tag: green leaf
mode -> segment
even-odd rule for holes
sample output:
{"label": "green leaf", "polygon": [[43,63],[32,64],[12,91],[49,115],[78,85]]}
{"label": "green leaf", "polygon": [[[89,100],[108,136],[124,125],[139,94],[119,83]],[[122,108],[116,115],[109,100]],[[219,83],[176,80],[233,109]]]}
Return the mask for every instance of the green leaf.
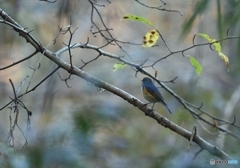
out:
{"label": "green leaf", "polygon": [[195,72],[198,74],[196,75],[200,75],[200,74],[202,70],[202,66],[201,65],[194,57],[190,56],[189,55],[189,59],[191,63],[193,66],[194,68],[195,66]]}
{"label": "green leaf", "polygon": [[117,72],[116,71],[124,68],[128,65],[122,62],[120,63],[118,63],[114,64],[113,68],[113,72]]}
{"label": "green leaf", "polygon": [[135,15],[132,15],[128,14],[124,16],[123,15],[123,20],[127,20],[138,21],[149,25],[154,27],[154,26],[150,21],[145,18]]}
{"label": "green leaf", "polygon": [[219,53],[220,51],[221,53],[221,46],[219,42],[216,42],[216,39],[211,38],[209,35],[200,33],[197,35],[201,36],[207,40],[211,43],[213,43],[214,48],[215,46],[215,51]]}

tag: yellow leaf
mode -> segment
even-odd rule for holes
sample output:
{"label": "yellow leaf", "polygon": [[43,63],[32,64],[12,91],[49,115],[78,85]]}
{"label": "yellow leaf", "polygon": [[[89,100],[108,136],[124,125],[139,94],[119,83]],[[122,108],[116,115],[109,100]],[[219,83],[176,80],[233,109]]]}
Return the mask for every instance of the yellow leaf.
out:
{"label": "yellow leaf", "polygon": [[197,34],[199,35],[206,39],[207,40],[211,43],[214,43],[212,45],[215,47],[215,51],[219,53],[220,51],[221,53],[221,46],[219,42],[216,42],[216,39],[211,38],[209,35],[200,33],[201,34]]}
{"label": "yellow leaf", "polygon": [[143,38],[143,42],[142,46],[145,47],[151,47],[156,44],[157,41],[159,37],[159,32],[158,34],[157,30],[152,30],[148,32],[147,33]]}
{"label": "yellow leaf", "polygon": [[220,52],[219,51],[219,56],[222,58],[226,65],[228,69],[229,72],[229,61],[228,57],[224,54]]}

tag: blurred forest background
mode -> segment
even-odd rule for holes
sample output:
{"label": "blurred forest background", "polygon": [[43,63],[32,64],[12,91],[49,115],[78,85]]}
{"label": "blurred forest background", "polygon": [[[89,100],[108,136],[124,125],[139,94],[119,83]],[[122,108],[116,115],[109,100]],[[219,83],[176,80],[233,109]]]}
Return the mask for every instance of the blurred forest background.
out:
{"label": "blurred forest background", "polygon": [[[72,87],[70,88],[59,78],[58,73],[54,75],[34,91],[21,99],[32,113],[31,120],[31,129],[27,137],[28,145],[23,151],[22,148],[26,141],[19,129],[14,132],[16,151],[5,144],[9,130],[9,108],[0,111],[0,167],[84,167],[88,168],[99,167],[119,168],[132,167],[144,168],[149,167],[205,167],[209,165],[210,159],[219,159],[204,151],[192,162],[192,158],[199,149],[198,145],[194,145],[187,152],[188,140],[163,127],[136,108],[120,98],[106,91],[100,92],[93,86],[89,85],[86,81],[74,76],[68,83]],[[205,33],[216,39],[225,38],[229,27],[229,35],[240,36],[240,21],[240,2],[236,0],[218,0],[214,1],[200,0],[165,0],[167,9],[182,11],[183,16],[176,12],[169,12],[156,10],[145,7],[133,0],[112,0],[110,5],[106,0],[98,0],[97,3],[106,5],[98,8],[107,27],[113,29],[112,33],[118,40],[136,43],[141,43],[143,35],[150,30],[149,26],[137,22],[125,21],[119,21],[125,14],[132,14],[142,16],[150,20],[159,30],[172,51],[177,51],[191,46],[194,33]],[[234,93],[240,94],[239,84],[240,50],[239,39],[222,41],[222,51],[230,58],[230,73],[221,58],[207,46],[195,47],[184,54],[194,56],[201,64],[203,68],[201,75],[197,76],[188,59],[180,54],[175,54],[158,63],[155,67],[158,71],[157,78],[163,81],[168,81],[178,77],[175,83],[166,83],[169,87],[183,98],[197,105],[204,104],[203,109],[216,117],[232,121],[235,114],[237,124],[240,119],[238,111],[240,107],[238,103],[231,102]],[[107,43],[99,34],[95,38],[90,31],[91,23],[91,7],[87,0],[59,0],[54,3],[28,0],[4,0],[0,2],[0,7],[20,24],[30,30],[34,30],[31,34],[44,46],[48,45],[55,37],[58,32],[58,26],[63,27],[70,23],[70,15],[73,28],[78,28],[73,37],[73,43],[86,43],[89,36],[89,44],[101,46]],[[204,129],[169,93],[159,88],[173,114],[169,114],[160,103],[155,106],[155,110],[189,131],[196,125],[199,133],[205,140],[219,147],[240,162],[240,140],[227,135],[219,134],[215,128],[208,127]],[[139,73],[135,78],[135,72],[129,67],[113,73],[113,66],[117,60],[102,57],[85,67],[85,71],[130,93],[145,102],[140,90],[141,80],[145,76]],[[21,59],[33,52],[34,48],[8,26],[0,23],[0,68]],[[29,67],[35,67],[41,55],[41,54],[24,62],[6,70],[0,71],[0,108],[10,101],[9,97],[13,97],[13,91],[8,79],[12,79],[16,89],[27,75],[31,76],[33,72]],[[138,64],[148,58],[148,65],[169,53],[163,42],[159,40],[157,47],[149,48],[126,44],[122,44],[123,49],[133,58],[124,57]],[[51,72],[57,65],[47,58],[43,57],[40,68],[36,72],[32,81],[31,86],[35,85]],[[94,51],[79,48],[72,50],[74,66],[82,66],[81,59],[87,61],[96,57],[98,53]],[[63,42],[68,43],[69,35],[61,35],[55,45],[51,45],[49,49],[54,52],[63,47]],[[18,126],[25,132],[27,124],[27,115],[25,109],[20,109]],[[117,46],[109,45],[102,50],[121,56],[125,55]],[[140,0],[145,4],[152,6],[162,5],[160,0]],[[60,57],[69,63],[69,55],[66,51]],[[59,70],[60,77],[67,77],[67,71]],[[240,134],[240,129],[229,127],[230,131]],[[197,37],[195,42],[199,43],[206,42],[203,38]],[[145,69],[154,76],[154,70],[150,68]],[[95,14],[94,19],[99,24],[99,18]],[[25,84],[21,92],[27,89]]]}

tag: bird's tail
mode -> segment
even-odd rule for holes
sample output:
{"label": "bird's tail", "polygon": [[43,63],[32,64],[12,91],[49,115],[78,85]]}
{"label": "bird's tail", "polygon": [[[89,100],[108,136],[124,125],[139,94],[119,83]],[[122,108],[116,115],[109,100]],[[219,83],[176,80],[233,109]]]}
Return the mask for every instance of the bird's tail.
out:
{"label": "bird's tail", "polygon": [[171,110],[170,110],[167,105],[164,101],[160,102],[163,104],[168,111],[172,114]]}

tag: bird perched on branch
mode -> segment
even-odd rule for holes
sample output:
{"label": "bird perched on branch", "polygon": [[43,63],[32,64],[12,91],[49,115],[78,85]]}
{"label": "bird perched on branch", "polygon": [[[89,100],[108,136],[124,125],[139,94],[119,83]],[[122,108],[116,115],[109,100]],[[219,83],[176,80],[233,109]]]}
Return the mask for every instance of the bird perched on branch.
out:
{"label": "bird perched on branch", "polygon": [[171,113],[172,113],[165,102],[164,103],[164,99],[157,87],[155,86],[150,78],[146,77],[144,79],[143,77],[142,84],[142,93],[145,99],[149,101],[151,103],[146,103],[148,104],[153,103],[152,110],[154,106],[154,104],[159,102],[160,103],[164,105],[167,110]]}

